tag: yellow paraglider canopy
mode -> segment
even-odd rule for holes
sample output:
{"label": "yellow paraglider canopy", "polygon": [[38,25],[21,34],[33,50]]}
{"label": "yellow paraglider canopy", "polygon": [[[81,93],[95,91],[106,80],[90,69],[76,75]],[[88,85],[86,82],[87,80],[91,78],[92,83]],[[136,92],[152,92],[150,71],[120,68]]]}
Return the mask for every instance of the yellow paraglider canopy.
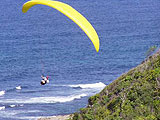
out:
{"label": "yellow paraglider canopy", "polygon": [[35,5],[40,4],[52,7],[59,11],[75,22],[86,34],[90,39],[95,47],[95,48],[98,53],[99,49],[99,39],[97,34],[94,28],[93,27],[84,16],[83,17],[80,13],[70,6],[64,3],[58,1],[42,0],[32,0],[27,2],[23,5],[22,12],[25,13],[26,13],[31,7]]}

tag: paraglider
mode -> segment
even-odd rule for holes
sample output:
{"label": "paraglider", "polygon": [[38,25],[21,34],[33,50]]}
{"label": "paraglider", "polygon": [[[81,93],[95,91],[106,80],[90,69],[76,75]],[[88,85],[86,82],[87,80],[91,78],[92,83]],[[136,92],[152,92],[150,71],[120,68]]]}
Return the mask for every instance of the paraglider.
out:
{"label": "paraglider", "polygon": [[[73,8],[67,4],[57,1],[45,0],[32,0],[27,2],[23,5],[22,12],[25,13],[29,10],[29,9],[35,5],[41,4],[44,5],[51,7],[57,10],[62,13],[69,18],[79,26],[86,34],[92,42],[97,52],[99,51],[99,38],[94,28],[93,27],[86,18]],[[47,77],[41,76],[42,78],[41,85],[45,85],[49,81]]]}
{"label": "paraglider", "polygon": [[99,49],[99,38],[95,30],[92,25],[88,22],[88,20],[77,11],[73,8],[67,4],[57,1],[43,0],[32,0],[27,2],[23,5],[22,12],[25,13],[31,8],[31,7],[35,5],[40,4],[52,7],[53,8],[54,8],[59,11],[65,15],[77,24],[86,34],[90,39],[95,47],[95,48],[98,53]]}

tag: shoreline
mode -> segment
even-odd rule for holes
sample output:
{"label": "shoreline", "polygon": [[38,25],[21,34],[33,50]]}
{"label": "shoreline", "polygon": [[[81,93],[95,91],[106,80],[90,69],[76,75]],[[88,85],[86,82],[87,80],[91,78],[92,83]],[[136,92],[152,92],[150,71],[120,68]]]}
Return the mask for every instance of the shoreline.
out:
{"label": "shoreline", "polygon": [[55,116],[43,117],[38,118],[37,120],[66,120],[72,117],[72,114],[67,114],[69,115],[59,115]]}

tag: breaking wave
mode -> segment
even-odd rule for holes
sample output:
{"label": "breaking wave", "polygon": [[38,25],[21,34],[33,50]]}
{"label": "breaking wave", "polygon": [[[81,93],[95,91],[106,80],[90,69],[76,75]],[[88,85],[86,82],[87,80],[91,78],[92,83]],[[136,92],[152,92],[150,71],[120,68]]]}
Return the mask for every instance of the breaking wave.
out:
{"label": "breaking wave", "polygon": [[13,104],[11,105],[9,105],[9,107],[13,108],[17,106]]}
{"label": "breaking wave", "polygon": [[3,96],[5,93],[5,91],[0,91],[0,96]]}
{"label": "breaking wave", "polygon": [[5,108],[5,106],[1,106],[0,109],[0,110],[4,110]]}
{"label": "breaking wave", "polygon": [[21,86],[17,86],[16,88],[17,90],[21,90],[22,89]]}
{"label": "breaking wave", "polygon": [[69,85],[70,87],[77,88],[87,89],[98,88],[104,88],[106,85],[104,83],[100,82],[96,83],[90,84],[81,84],[73,85]]}
{"label": "breaking wave", "polygon": [[59,103],[57,102],[61,103],[73,101],[73,100],[82,98],[83,97],[87,96],[87,94],[81,94],[79,95],[75,95],[67,96],[63,96],[49,97],[37,97],[26,99],[8,99],[4,101],[1,101],[0,99],[0,102],[5,103],[17,103],[25,104],[29,103],[27,104],[42,103]]}

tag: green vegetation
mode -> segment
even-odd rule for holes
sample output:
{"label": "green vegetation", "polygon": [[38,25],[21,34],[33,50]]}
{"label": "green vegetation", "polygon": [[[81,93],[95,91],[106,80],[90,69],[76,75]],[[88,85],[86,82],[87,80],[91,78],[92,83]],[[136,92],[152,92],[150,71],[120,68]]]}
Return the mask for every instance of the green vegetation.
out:
{"label": "green vegetation", "polygon": [[146,57],[148,57],[152,55],[157,48],[157,46],[155,44],[154,46],[150,47],[146,53]]}
{"label": "green vegetation", "polygon": [[158,52],[144,61],[140,65],[126,73],[121,76],[116,80],[109,85],[104,88],[100,93],[90,97],[88,101],[88,105],[86,108],[82,108],[79,112],[75,113],[72,119],[75,120],[160,120],[160,49]]}

